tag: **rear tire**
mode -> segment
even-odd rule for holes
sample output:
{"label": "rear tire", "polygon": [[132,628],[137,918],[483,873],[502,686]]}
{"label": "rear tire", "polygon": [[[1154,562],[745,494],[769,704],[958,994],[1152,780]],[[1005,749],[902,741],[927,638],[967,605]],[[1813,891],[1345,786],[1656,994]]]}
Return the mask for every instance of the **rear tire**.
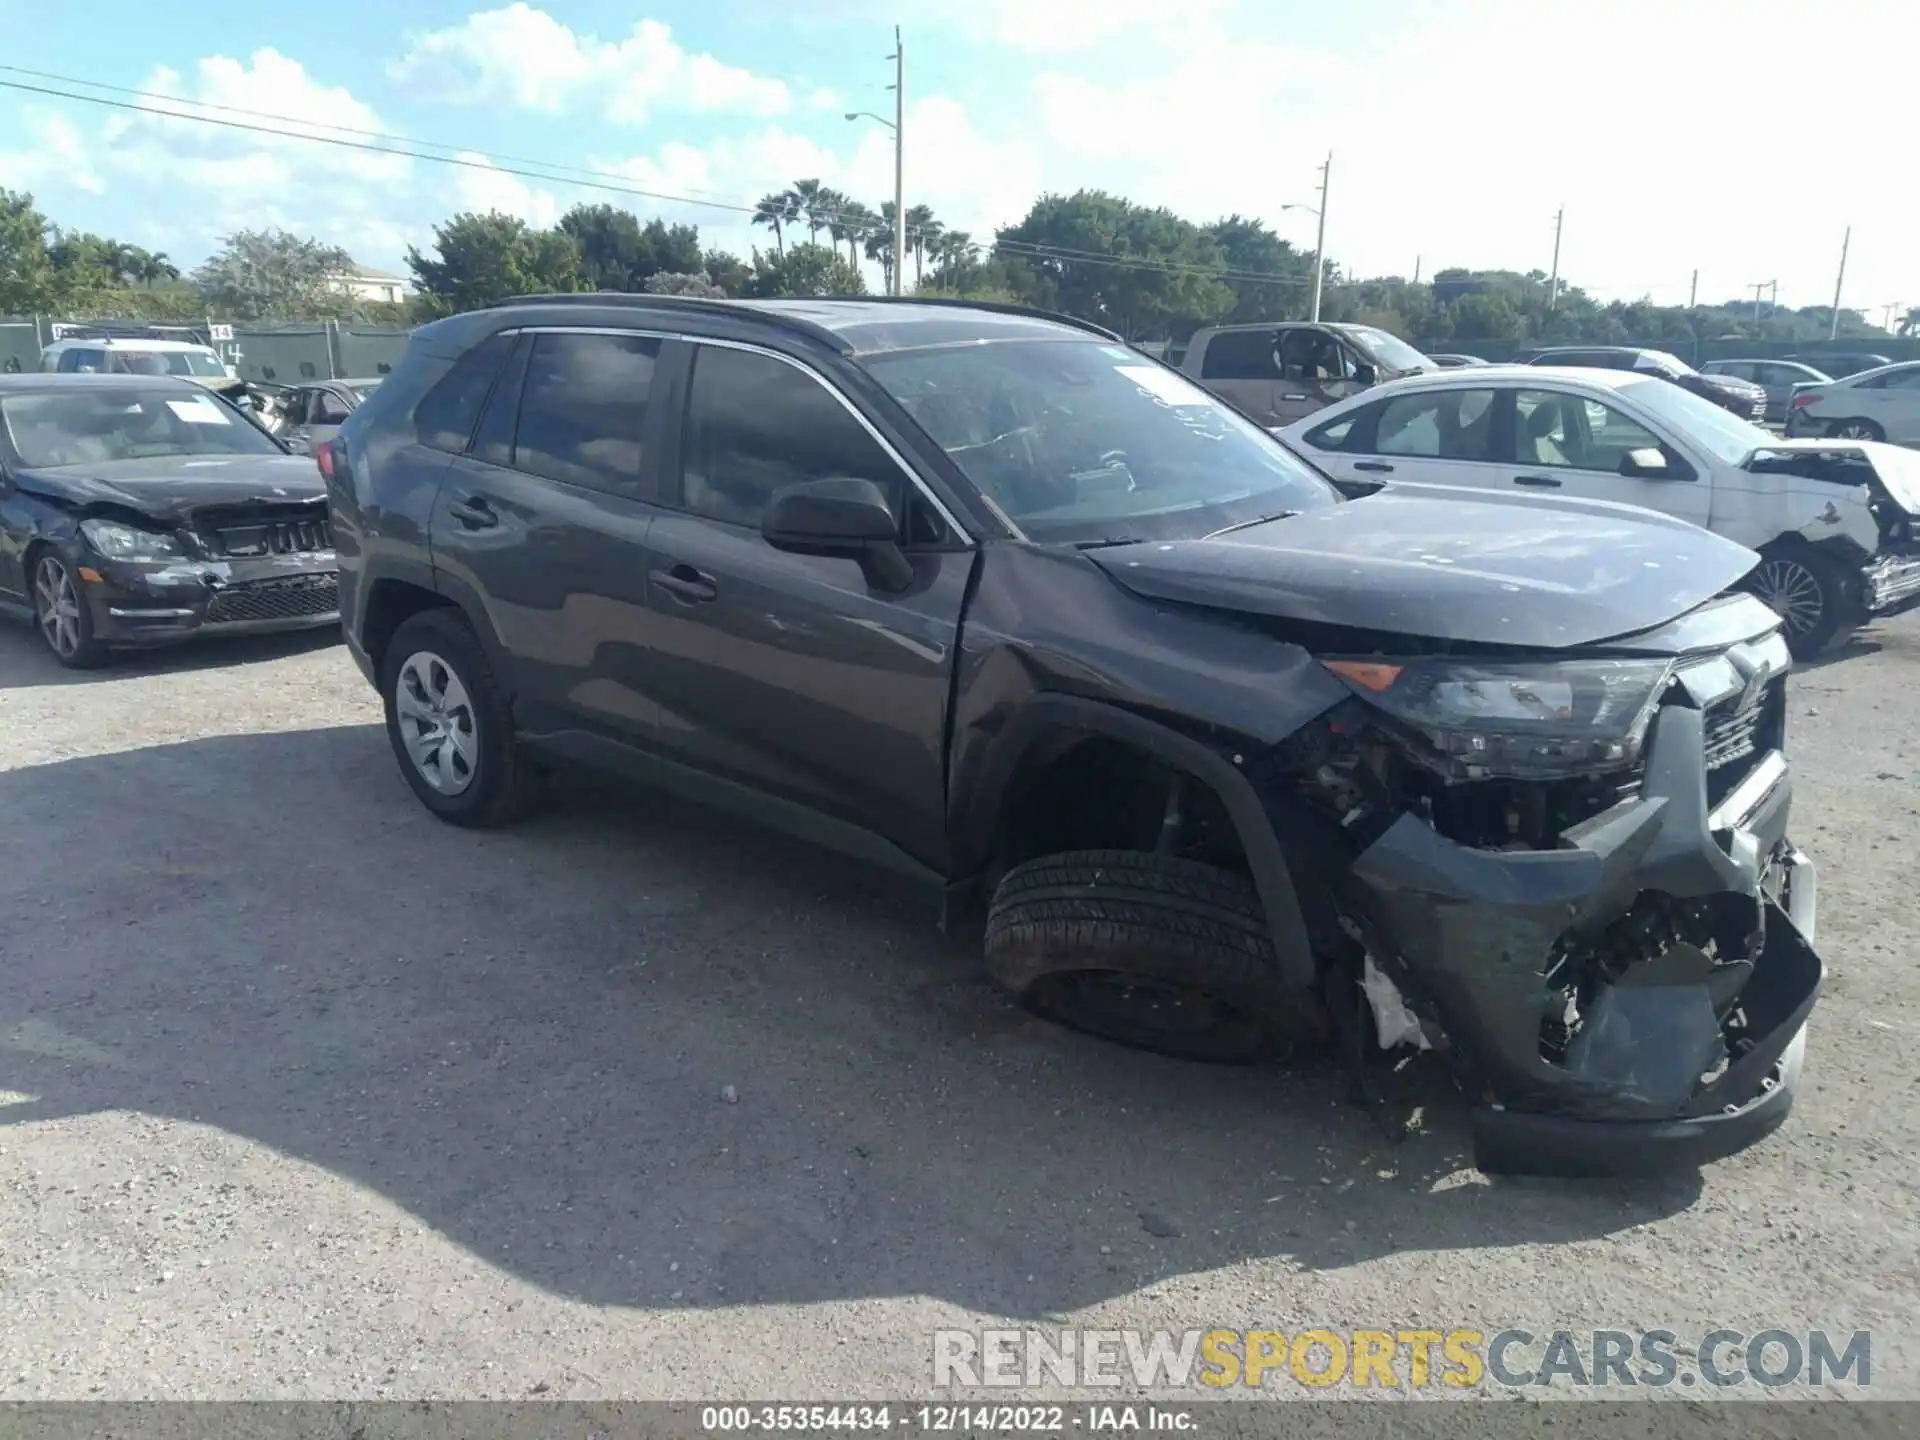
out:
{"label": "rear tire", "polygon": [[1196,862],[1137,851],[1082,851],[1046,856],[1014,867],[1001,879],[989,909],[985,942],[986,966],[994,979],[1047,1019],[1118,1043],[1183,1058],[1219,1063],[1247,1063],[1275,1051],[1297,1031],[1297,1001],[1280,984],[1269,930],[1254,887],[1245,876]]}
{"label": "rear tire", "polygon": [[1811,660],[1823,652],[1841,635],[1850,631],[1859,618],[1844,569],[1830,559],[1802,547],[1766,553],[1740,587],[1762,599],[1780,615],[1790,651],[1798,661]]}
{"label": "rear tire", "polygon": [[418,613],[400,624],[386,647],[381,685],[390,742],[405,779],[423,805],[445,822],[476,828],[504,826],[526,815],[540,799],[541,777],[515,736],[512,713],[475,632],[459,611],[443,608]]}
{"label": "rear tire", "polygon": [[1870,420],[1855,418],[1833,422],[1828,431],[1829,438],[1879,442],[1885,439],[1884,432],[1880,426]]}

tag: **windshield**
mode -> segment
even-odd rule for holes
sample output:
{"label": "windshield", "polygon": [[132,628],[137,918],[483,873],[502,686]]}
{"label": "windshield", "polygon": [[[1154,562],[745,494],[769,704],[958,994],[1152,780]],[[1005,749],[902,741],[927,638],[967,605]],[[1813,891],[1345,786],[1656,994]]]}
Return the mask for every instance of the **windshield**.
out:
{"label": "windshield", "polygon": [[1365,351],[1376,365],[1392,370],[1423,371],[1435,368],[1430,358],[1390,333],[1374,327],[1356,325],[1344,327],[1346,335]]}
{"label": "windshield", "polygon": [[193,377],[224,377],[226,372],[223,363],[209,351],[153,351],[116,349],[110,353],[110,370],[115,373]]}
{"label": "windshield", "polygon": [[212,396],[167,389],[90,387],[75,390],[16,393],[0,398],[0,429],[16,462],[26,468],[70,466],[149,458],[208,455],[269,455],[283,453],[272,439]]}
{"label": "windshield", "polygon": [[1719,463],[1735,467],[1757,447],[1774,443],[1773,435],[1696,394],[1655,378],[1621,385],[1621,392],[1710,454]]}
{"label": "windshield", "polygon": [[1657,369],[1678,375],[1695,373],[1690,365],[1671,353],[1654,350],[1642,351],[1635,367],[1642,370]]}
{"label": "windshield", "polygon": [[968,479],[1034,540],[1080,543],[1192,538],[1255,519],[1339,504],[1338,492],[1264,432],[1177,374],[1122,346],[1064,340],[991,343],[881,355],[864,362],[871,373],[947,453]]}
{"label": "windshield", "polygon": [[379,380],[353,384],[348,387],[357,402],[363,401],[381,384]]}

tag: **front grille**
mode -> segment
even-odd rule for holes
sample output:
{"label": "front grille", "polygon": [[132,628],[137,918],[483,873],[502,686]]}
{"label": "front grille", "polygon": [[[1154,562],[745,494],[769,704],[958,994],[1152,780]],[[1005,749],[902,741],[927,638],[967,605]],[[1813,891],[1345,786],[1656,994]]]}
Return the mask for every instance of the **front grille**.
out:
{"label": "front grille", "polygon": [[1710,706],[1703,715],[1704,743],[1710,804],[1718,804],[1751,770],[1757,757],[1784,745],[1786,677],[1777,675],[1751,695],[1737,695]]}
{"label": "front grille", "polygon": [[266,521],[221,527],[202,532],[209,554],[227,558],[250,558],[323,552],[333,548],[329,521],[323,515],[299,519]]}
{"label": "front grille", "polygon": [[337,575],[289,576],[223,587],[210,602],[205,623],[212,624],[290,620],[328,615],[339,609],[339,589]]}

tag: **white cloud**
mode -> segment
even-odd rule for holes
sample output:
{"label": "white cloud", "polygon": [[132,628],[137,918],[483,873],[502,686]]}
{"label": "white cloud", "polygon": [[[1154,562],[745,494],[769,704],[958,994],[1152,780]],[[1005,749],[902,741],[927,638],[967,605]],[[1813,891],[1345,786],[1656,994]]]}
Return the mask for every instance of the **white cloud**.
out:
{"label": "white cloud", "polygon": [[77,128],[64,115],[38,107],[29,107],[22,112],[23,149],[0,152],[0,188],[31,191],[51,185],[67,186],[95,195],[104,192],[104,182],[95,166],[89,146]]}
{"label": "white cloud", "polygon": [[711,55],[688,52],[675,41],[668,25],[649,19],[638,22],[625,40],[609,41],[578,33],[546,12],[517,0],[504,8],[476,13],[457,26],[410,36],[407,52],[389,67],[390,79],[422,88],[434,98],[450,103],[506,102],[522,108],[556,114],[580,106],[594,106],[608,119],[638,126],[655,110],[771,116],[790,109],[791,99],[786,83],[723,63]]}
{"label": "white cloud", "polygon": [[459,164],[451,172],[451,192],[456,212],[498,212],[518,217],[537,229],[552,227],[564,209],[556,191],[538,186],[497,166],[490,158],[477,152],[461,152],[455,157]]}

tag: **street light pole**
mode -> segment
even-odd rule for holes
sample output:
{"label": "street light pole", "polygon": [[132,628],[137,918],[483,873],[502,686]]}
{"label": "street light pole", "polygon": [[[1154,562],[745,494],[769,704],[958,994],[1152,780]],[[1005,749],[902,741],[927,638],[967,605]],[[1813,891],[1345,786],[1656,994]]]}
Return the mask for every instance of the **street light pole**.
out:
{"label": "street light pole", "polygon": [[1838,321],[1840,304],[1850,238],[1851,228],[1849,224],[1844,233],[1830,322],[1829,340],[1837,338]]}
{"label": "street light pole", "polygon": [[1558,281],[1558,272],[1564,216],[1564,206],[1556,213],[1555,234],[1549,292],[1549,311],[1557,309]]}
{"label": "street light pole", "polygon": [[1317,211],[1318,223],[1317,228],[1310,321],[1316,323],[1320,320],[1325,262],[1324,257],[1324,246],[1331,163],[1331,151],[1321,168],[1320,203]]}
{"label": "street light pole", "polygon": [[896,49],[892,57],[896,65],[896,80],[893,88],[897,99],[894,127],[896,152],[894,198],[895,202],[892,293],[897,298],[904,293],[903,283],[906,241],[904,194],[904,119],[905,77],[904,47],[899,26],[895,26]]}

